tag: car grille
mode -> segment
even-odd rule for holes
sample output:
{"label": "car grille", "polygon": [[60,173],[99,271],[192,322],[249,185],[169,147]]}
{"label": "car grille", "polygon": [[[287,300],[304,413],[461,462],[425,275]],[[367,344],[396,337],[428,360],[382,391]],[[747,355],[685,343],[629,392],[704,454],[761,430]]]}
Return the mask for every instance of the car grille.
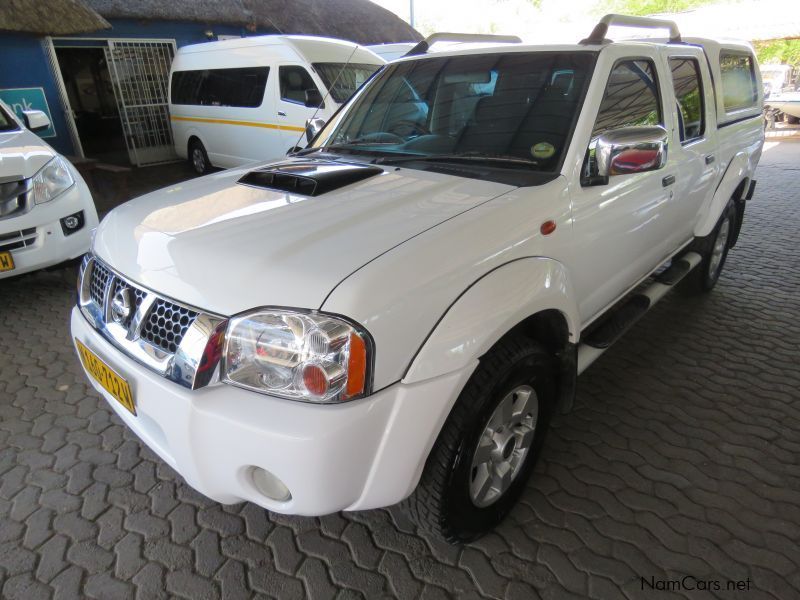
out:
{"label": "car grille", "polygon": [[[169,354],[174,354],[190,326],[198,316],[198,312],[157,296],[143,318],[139,336],[153,346]],[[92,263],[89,286],[89,297],[103,314],[106,306],[122,288],[128,287],[133,291],[134,304],[133,311],[138,311],[148,292],[124,280],[95,259]],[[106,296],[107,289],[110,297]]]}
{"label": "car grille", "polygon": [[10,233],[0,234],[0,251],[8,251],[21,249],[32,246],[36,243],[37,237],[37,233],[36,228],[31,228],[27,229],[15,231]]}
{"label": "car grille", "polygon": [[0,219],[8,218],[26,213],[30,209],[28,194],[30,187],[30,180],[20,180],[0,184]]}
{"label": "car grille", "polygon": [[188,328],[197,316],[197,312],[165,300],[159,299],[154,304],[150,311],[141,331],[141,337],[154,345],[170,352],[175,353]]}

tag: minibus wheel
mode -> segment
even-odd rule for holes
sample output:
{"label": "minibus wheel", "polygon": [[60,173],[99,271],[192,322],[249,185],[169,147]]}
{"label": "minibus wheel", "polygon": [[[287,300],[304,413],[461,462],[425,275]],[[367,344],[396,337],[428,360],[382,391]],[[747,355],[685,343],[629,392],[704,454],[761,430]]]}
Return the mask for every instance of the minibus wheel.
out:
{"label": "minibus wheel", "polygon": [[211,166],[205,147],[199,139],[193,138],[190,142],[188,156],[189,162],[193,169],[198,174],[203,175],[209,172]]}

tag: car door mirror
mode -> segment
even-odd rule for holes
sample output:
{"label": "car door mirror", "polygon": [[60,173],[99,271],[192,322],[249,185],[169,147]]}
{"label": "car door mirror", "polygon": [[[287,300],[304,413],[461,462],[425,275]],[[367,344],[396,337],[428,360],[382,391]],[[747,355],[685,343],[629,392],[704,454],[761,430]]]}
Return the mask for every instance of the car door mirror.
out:
{"label": "car door mirror", "polygon": [[26,127],[33,132],[45,130],[50,127],[51,123],[49,118],[43,111],[37,110],[23,110],[23,117]]}
{"label": "car door mirror", "polygon": [[627,127],[611,130],[604,133],[597,139],[595,154],[597,169],[597,175],[601,177],[644,172],[661,169],[667,162],[668,134],[662,126],[642,126],[640,127]]}
{"label": "car door mirror", "polygon": [[312,108],[324,108],[323,99],[321,93],[316,89],[306,89],[305,92],[305,106]]}
{"label": "car door mirror", "polygon": [[310,143],[322,129],[325,126],[326,122],[324,119],[318,118],[307,119],[305,129],[307,142]]}

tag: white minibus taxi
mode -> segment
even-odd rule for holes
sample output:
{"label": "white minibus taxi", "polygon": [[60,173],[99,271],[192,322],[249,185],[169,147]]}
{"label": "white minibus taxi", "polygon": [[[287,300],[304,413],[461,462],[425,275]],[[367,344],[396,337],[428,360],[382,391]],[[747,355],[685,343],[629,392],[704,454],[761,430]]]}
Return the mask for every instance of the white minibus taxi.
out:
{"label": "white minibus taxi", "polygon": [[367,49],[350,42],[316,37],[272,35],[228,40],[191,45],[179,49],[172,64],[170,80],[170,113],[175,149],[180,157],[187,158],[198,173],[206,173],[211,166],[227,168],[253,161],[280,157],[299,144],[304,146],[305,121],[314,116],[327,120],[385,61]]}

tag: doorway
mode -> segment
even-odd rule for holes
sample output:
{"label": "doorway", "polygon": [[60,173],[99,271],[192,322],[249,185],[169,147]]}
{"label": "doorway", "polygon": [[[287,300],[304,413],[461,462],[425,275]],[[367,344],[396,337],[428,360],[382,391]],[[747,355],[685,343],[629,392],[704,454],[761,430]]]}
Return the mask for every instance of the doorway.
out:
{"label": "doorway", "polygon": [[168,104],[169,72],[175,52],[175,40],[103,39],[81,39],[57,38],[53,44],[53,52],[63,86],[62,95],[68,103],[68,119],[72,120],[85,157],[109,164],[142,166],[179,160],[173,146]]}
{"label": "doorway", "polygon": [[119,108],[115,97],[110,73],[104,49],[100,47],[56,47],[55,51],[64,86],[84,153],[86,157],[95,159],[101,162],[120,165],[129,165],[130,161],[123,131]]}

